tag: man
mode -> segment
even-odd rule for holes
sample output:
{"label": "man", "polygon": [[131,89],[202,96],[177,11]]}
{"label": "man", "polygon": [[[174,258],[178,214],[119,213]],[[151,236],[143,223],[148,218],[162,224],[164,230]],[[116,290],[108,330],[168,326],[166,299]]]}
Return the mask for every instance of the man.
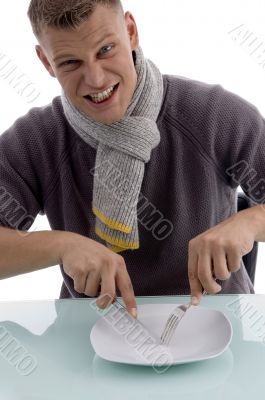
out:
{"label": "man", "polygon": [[[136,304],[134,295],[166,295],[191,293],[194,304],[198,303],[203,289],[210,293],[252,293],[253,287],[242,262],[242,256],[250,251],[255,241],[263,241],[265,235],[263,206],[259,205],[236,214],[236,188],[240,182],[248,194],[255,193],[254,200],[262,202],[262,178],[265,172],[264,121],[255,108],[243,100],[217,86],[161,74],[156,66],[144,57],[139,41],[136,23],[130,12],[124,13],[119,0],[79,0],[65,1],[31,0],[28,13],[38,44],[36,48],[37,55],[50,75],[58,80],[62,88],[62,96],[55,98],[51,105],[33,109],[24,117],[19,119],[0,139],[1,166],[0,170],[1,184],[8,195],[15,199],[33,220],[39,212],[45,213],[53,231],[19,235],[13,228],[24,232],[30,224],[12,224],[10,202],[1,207],[0,274],[2,278],[60,264],[64,280],[61,297],[99,296],[98,305],[103,308],[120,293],[129,312],[136,316]],[[256,173],[254,181],[249,178],[252,170]]]}

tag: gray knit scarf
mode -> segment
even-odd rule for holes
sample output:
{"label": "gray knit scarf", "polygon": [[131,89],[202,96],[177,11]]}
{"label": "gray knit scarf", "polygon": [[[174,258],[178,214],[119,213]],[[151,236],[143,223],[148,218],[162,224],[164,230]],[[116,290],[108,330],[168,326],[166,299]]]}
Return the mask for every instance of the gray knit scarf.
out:
{"label": "gray knit scarf", "polygon": [[87,115],[76,108],[62,92],[62,99],[63,108],[67,119],[75,131],[80,135],[82,139],[93,147],[97,149],[95,167],[93,171],[94,178],[92,210],[96,217],[95,233],[114,251],[118,252],[128,249],[139,249],[139,241],[137,217],[137,205],[144,174],[145,164],[150,160],[151,152],[160,142],[160,134],[156,122],[161,107],[163,95],[163,84],[162,75],[154,63],[144,57],[141,47],[135,50],[135,66],[137,74],[137,84],[133,97],[125,115],[120,121],[110,124],[97,123]]}

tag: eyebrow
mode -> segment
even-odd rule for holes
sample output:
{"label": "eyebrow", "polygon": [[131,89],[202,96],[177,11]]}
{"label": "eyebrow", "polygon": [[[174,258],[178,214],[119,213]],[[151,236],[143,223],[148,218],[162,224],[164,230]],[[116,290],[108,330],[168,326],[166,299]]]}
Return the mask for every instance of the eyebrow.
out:
{"label": "eyebrow", "polygon": [[[67,58],[71,58],[76,57],[72,54],[68,53],[69,54],[64,54],[56,56],[53,60],[54,63],[55,61],[55,63],[61,60],[62,59]],[[108,33],[110,34],[104,34],[104,36],[103,36],[95,43],[94,47],[96,47],[104,40],[105,40],[110,37],[113,36],[113,33]]]}
{"label": "eyebrow", "polygon": [[74,57],[73,54],[64,54],[66,55],[61,55],[53,59],[53,63],[54,61],[55,63],[65,58],[72,58]]}

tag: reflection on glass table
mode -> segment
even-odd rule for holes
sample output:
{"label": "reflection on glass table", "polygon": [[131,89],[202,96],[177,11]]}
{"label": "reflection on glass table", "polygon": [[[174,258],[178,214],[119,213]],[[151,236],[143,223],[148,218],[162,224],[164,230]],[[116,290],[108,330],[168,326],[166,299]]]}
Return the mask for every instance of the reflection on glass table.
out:
{"label": "reflection on glass table", "polygon": [[[24,302],[0,302],[0,399],[11,400],[29,400],[78,399],[85,398],[110,400],[122,398],[131,399],[171,399],[175,398],[199,400],[216,399],[238,399],[261,398],[265,390],[264,370],[265,360],[265,343],[262,329],[265,313],[265,295],[219,296],[204,297],[202,304],[206,308],[223,311],[233,325],[233,337],[229,348],[221,355],[213,359],[188,364],[171,366],[164,374],[159,374],[151,367],[126,365],[106,361],[96,356],[90,342],[90,331],[100,317],[91,306],[91,299]],[[188,297],[137,297],[138,304],[153,304],[185,302]],[[14,345],[25,350],[25,360],[20,369],[13,364],[16,356]],[[28,374],[23,374],[27,369],[26,361],[31,359],[36,361],[35,368]],[[255,321],[250,318],[254,314]]]}

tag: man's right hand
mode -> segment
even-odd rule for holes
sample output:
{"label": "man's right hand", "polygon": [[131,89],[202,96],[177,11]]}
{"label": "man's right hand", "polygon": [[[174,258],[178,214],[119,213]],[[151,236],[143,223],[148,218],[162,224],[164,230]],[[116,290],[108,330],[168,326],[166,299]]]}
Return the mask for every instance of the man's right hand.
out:
{"label": "man's right hand", "polygon": [[97,300],[97,306],[101,308],[106,308],[116,299],[116,285],[120,292],[127,309],[130,314],[136,317],[137,307],[132,284],[123,257],[113,252],[103,245],[82,235],[68,232],[64,232],[64,236],[60,248],[60,261],[66,274],[72,278],[74,282],[74,288],[77,292],[93,297],[97,296],[100,287],[100,295]]}

